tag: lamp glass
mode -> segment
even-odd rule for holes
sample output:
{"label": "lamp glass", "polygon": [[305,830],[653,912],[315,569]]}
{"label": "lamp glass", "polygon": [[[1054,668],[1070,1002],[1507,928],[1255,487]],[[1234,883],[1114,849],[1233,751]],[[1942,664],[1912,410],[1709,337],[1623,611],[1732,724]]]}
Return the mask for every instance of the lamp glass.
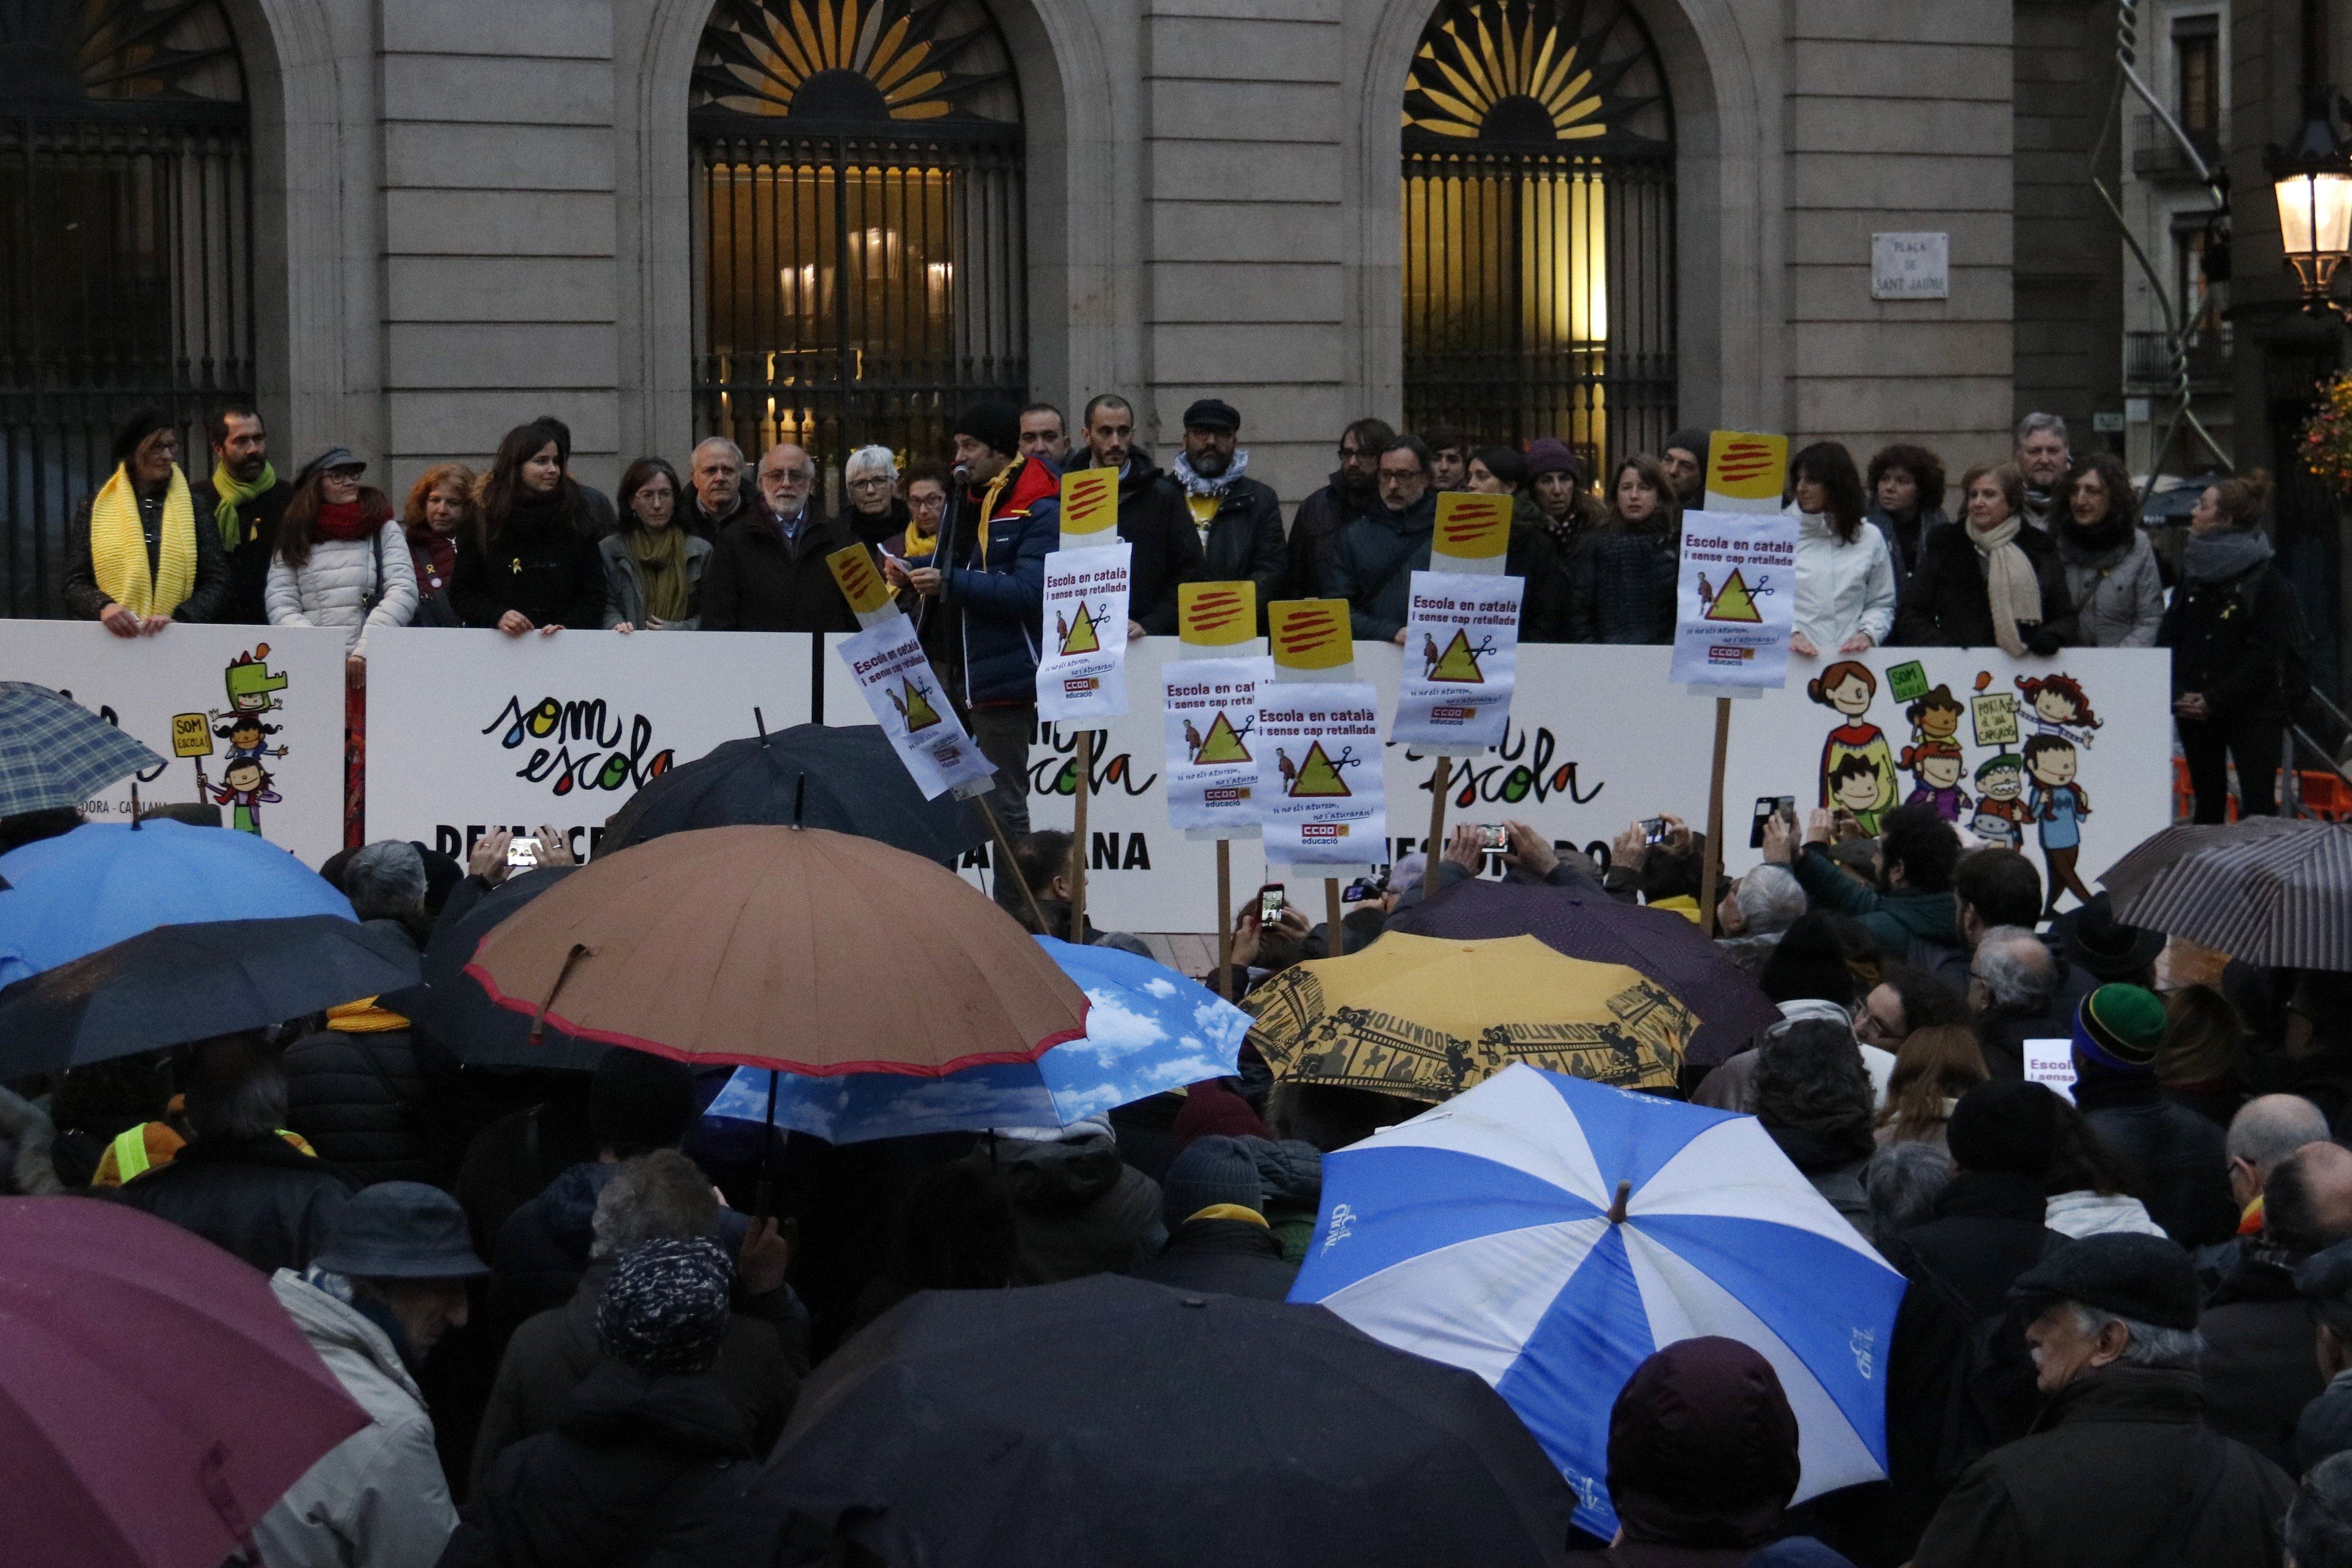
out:
{"label": "lamp glass", "polygon": [[2352,174],[2332,172],[2291,174],[2279,179],[2275,184],[2283,248],[2289,258],[2342,257],[2352,250]]}

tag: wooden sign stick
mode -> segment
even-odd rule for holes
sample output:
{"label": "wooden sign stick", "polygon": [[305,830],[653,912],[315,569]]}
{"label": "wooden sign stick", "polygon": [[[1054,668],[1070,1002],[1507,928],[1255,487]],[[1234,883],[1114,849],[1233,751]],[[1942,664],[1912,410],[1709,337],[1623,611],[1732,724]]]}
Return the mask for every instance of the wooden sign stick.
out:
{"label": "wooden sign stick", "polygon": [[1423,887],[1424,899],[1435,896],[1439,887],[1438,876],[1451,768],[1451,756],[1440,756],[1433,786],[1433,798]]}
{"label": "wooden sign stick", "polygon": [[1341,922],[1341,883],[1337,878],[1326,878],[1325,881],[1327,913],[1327,957],[1337,958],[1345,955],[1344,931]]}
{"label": "wooden sign stick", "polygon": [[1089,858],[1088,816],[1094,731],[1084,728],[1078,733],[1076,754],[1076,789],[1074,808],[1074,826],[1070,871],[1071,884],[1071,912],[1070,941],[1083,945],[1087,941],[1085,917],[1087,861]]}
{"label": "wooden sign stick", "polygon": [[1231,866],[1230,839],[1216,839],[1216,882],[1218,947],[1216,993],[1229,1003],[1234,1000],[1232,973],[1234,919],[1231,893]]}
{"label": "wooden sign stick", "polygon": [[1711,940],[1716,935],[1717,889],[1721,876],[1724,797],[1732,698],[1717,698],[1711,783],[1706,822],[1706,839],[1699,899],[1702,933]]}

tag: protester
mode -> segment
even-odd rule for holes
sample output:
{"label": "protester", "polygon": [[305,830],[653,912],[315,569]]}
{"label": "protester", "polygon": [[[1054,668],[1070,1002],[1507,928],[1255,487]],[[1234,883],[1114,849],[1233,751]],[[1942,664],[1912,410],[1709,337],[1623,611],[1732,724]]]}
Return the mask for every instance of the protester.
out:
{"label": "protester", "polygon": [[2325,1383],[2321,1393],[2305,1405],[2295,1420],[2291,1468],[2307,1476],[2324,1461],[2352,1447],[2352,1242],[2338,1242],[2306,1258],[2295,1271],[2295,1288],[2316,1319],[2315,1349],[2319,1373]]}
{"label": "protester", "polygon": [[1299,504],[1287,536],[1283,598],[1325,597],[1328,556],[1341,531],[1354,519],[1369,514],[1380,502],[1377,477],[1380,457],[1396,437],[1396,432],[1382,420],[1368,416],[1349,423],[1338,440],[1338,466],[1326,483]]}
{"label": "protester", "polygon": [[268,625],[265,589],[275,551],[277,528],[292,491],[270,464],[267,429],[259,413],[249,405],[231,403],[215,411],[207,427],[213,464],[208,477],[191,481],[191,498],[200,524],[209,519],[217,528],[229,574],[229,590],[221,618],[226,623]]}
{"label": "protester", "polygon": [[2217,987],[2190,984],[2174,990],[2167,1000],[2168,1025],[2155,1068],[2166,1098],[2226,1128],[2245,1100],[2237,1076],[2247,1031],[2236,1009]]}
{"label": "protester", "polygon": [[1979,465],[1965,474],[1961,487],[1967,520],[1958,527],[1932,531],[1925,538],[1917,567],[1903,597],[1891,641],[1903,646],[1998,647],[2013,658],[2053,655],[2074,637],[2074,610],[2055,546],[2046,533],[2023,522],[2024,489],[2021,476],[2013,467]]}
{"label": "protester", "polygon": [[1923,1028],[1969,1025],[1970,1016],[1965,997],[1927,972],[1907,964],[1896,963],[1883,965],[1879,981],[1865,995],[1854,1021],[1857,1040],[1896,1054],[1910,1036]]}
{"label": "protester", "polygon": [[1865,480],[1872,502],[1866,518],[1886,541],[1899,599],[1918,566],[1927,536],[1948,521],[1943,510],[1947,472],[1936,453],[1919,446],[1899,443],[1880,448],[1871,458]]}
{"label": "protester", "polygon": [[1616,644],[1664,644],[1673,640],[1681,521],[1670,484],[1654,458],[1639,454],[1619,462],[1609,491],[1609,514],[1583,539],[1580,566],[1570,584],[1569,641]]}
{"label": "protester", "polygon": [[806,451],[787,442],[770,448],[760,459],[756,475],[759,499],[720,534],[702,572],[700,630],[855,633],[859,627],[825,557],[859,542],[849,524],[817,511],[812,492],[816,471]]}
{"label": "protester", "polygon": [[1242,416],[1229,403],[1204,397],[1190,405],[1182,416],[1183,446],[1170,472],[1182,493],[1203,552],[1201,580],[1211,582],[1249,581],[1255,585],[1258,617],[1263,627],[1267,606],[1279,595],[1284,578],[1285,538],[1280,503],[1271,487],[1247,476],[1250,453],[1237,445]]}
{"label": "protester", "polygon": [[2191,515],[2180,583],[2160,628],[2158,644],[2173,651],[2173,712],[2195,795],[2194,822],[2215,825],[2228,819],[2230,765],[2235,765],[2240,816],[2274,816],[2282,737],[2308,679],[2302,651],[2306,634],[2293,590],[2273,562],[2273,548],[2261,527],[2271,492],[2270,475],[2259,469],[2204,489]]}
{"label": "protester", "polygon": [[2221,1130],[2204,1118],[2164,1099],[2154,1065],[2168,1022],[2163,1004],[2153,993],[2136,985],[2103,985],[2084,1001],[2073,1023],[2074,1100],[2103,1142],[2137,1174],[2138,1190],[2152,1217],[2184,1248],[2221,1242],[2235,1231],[2237,1215],[2222,1175],[2225,1160]]}
{"label": "protester", "polygon": [[1043,918],[1045,935],[1092,945],[1101,935],[1089,920],[1082,935],[1071,934],[1074,837],[1061,829],[1038,829],[1014,839],[1012,866],[1001,868],[992,892],[996,902],[1025,925],[1032,925],[1031,900]]}
{"label": "protester", "polygon": [[723,531],[751,509],[753,501],[743,484],[744,457],[739,446],[724,437],[711,437],[698,444],[690,457],[690,490],[678,508],[677,521],[691,533],[715,545]]}
{"label": "protester", "polygon": [[1757,867],[1732,882],[1718,904],[1717,950],[1750,975],[1757,974],[1786,931],[1807,911],[1808,903],[1801,885],[1786,867],[1769,862]]}
{"label": "protester", "polygon": [[2045,1184],[2044,1224],[2053,1230],[2073,1238],[2116,1233],[2137,1234],[2170,1239],[2134,1192],[2134,1175],[2095,1133],[2085,1116],[2071,1100],[2060,1099],[2055,1108],[2055,1150]]}
{"label": "protester", "polygon": [[308,1268],[280,1268],[270,1279],[277,1300],[370,1422],[313,1465],[257,1522],[253,1532],[266,1568],[427,1568],[438,1560],[457,1521],[436,1447],[434,1426],[415,1375],[445,1332],[467,1321],[467,1281],[486,1270],[472,1250],[463,1212],[449,1195],[422,1184],[392,1181],[367,1188],[345,1205],[316,1260]]}
{"label": "protester", "polygon": [[2199,1315],[2194,1275],[2183,1253],[2160,1238],[2100,1236],[2061,1249],[2018,1278],[2011,1295],[2036,1314],[2027,1330],[2047,1404],[2032,1434],[1972,1465],[1939,1509],[1919,1543],[1913,1568],[1981,1568],[1995,1563],[2072,1568],[2135,1568],[2172,1560],[2223,1568],[2276,1564],[2280,1559],[2280,1522],[2292,1486],[2275,1466],[2201,1426],[2206,1387],[2197,1370]]}
{"label": "protester", "polygon": [[2334,1457],[2315,1465],[2304,1479],[2302,1487],[2289,1509],[2284,1525],[2286,1568],[2352,1568],[2352,1460]]}
{"label": "protester", "polygon": [[1784,510],[1797,518],[1796,595],[1790,651],[1803,658],[1843,658],[1885,643],[1894,624],[1897,583],[1885,539],[1877,529],[1867,526],[1862,482],[1843,445],[1826,441],[1803,448],[1791,461],[1789,471],[1791,498]]}
{"label": "protester", "polygon": [[2207,1424],[2283,1465],[2294,1464],[2294,1436],[2302,1409],[2325,1391],[2317,1333],[2308,1304],[2297,1287],[2297,1273],[2309,1260],[2352,1237],[2352,1152],[2328,1142],[2308,1144],[2280,1161],[2263,1184],[2264,1219],[2261,1235],[2245,1239],[2235,1265],[2205,1299]]}
{"label": "protester", "polygon": [[230,571],[216,518],[197,518],[192,488],[178,466],[179,438],[164,410],[149,406],[131,414],[115,432],[111,447],[112,471],[99,491],[78,510],[68,529],[62,600],[72,618],[99,621],[118,637],[152,636],[176,619],[199,623],[220,620],[232,610]]}
{"label": "protester", "polygon": [[895,456],[887,446],[869,445],[852,452],[844,466],[844,486],[849,504],[842,517],[864,544],[877,548],[895,548],[912,520],[908,506],[898,492],[898,476]]}
{"label": "protester", "polygon": [[1428,450],[1416,436],[1394,437],[1377,456],[1376,476],[1380,503],[1346,523],[1328,549],[1323,576],[1327,596],[1349,601],[1353,635],[1359,640],[1391,642],[1402,647],[1410,610],[1409,581],[1416,558],[1427,563],[1434,525],[1436,498],[1431,489]]}
{"label": "protester", "polygon": [[1973,1032],[1960,1024],[1929,1025],[1913,1029],[1898,1047],[1884,1105],[1877,1117],[1874,1134],[1882,1147],[1903,1142],[1927,1142],[1939,1148],[1948,1147],[1948,1121],[1959,1098],[1988,1079],[1987,1070]]}
{"label": "protester", "polygon": [[[717,1247],[722,1209],[708,1177],[683,1152],[658,1150],[622,1161],[594,1202],[589,1264],[569,1300],[524,1321],[507,1344],[472,1454],[473,1486],[478,1489],[499,1456],[512,1445],[560,1426],[567,1402],[609,1359],[597,1332],[598,1305],[620,1262],[648,1243],[703,1242]],[[709,1379],[736,1409],[750,1440],[763,1453],[780,1435],[807,1363],[807,1320],[783,1277],[791,1253],[770,1222],[751,1234],[734,1269],[731,1307]]]}
{"label": "protester", "polygon": [[722,1361],[731,1331],[729,1260],[717,1244],[700,1238],[649,1240],[622,1254],[596,1299],[592,1316],[604,1359],[568,1396],[557,1426],[507,1448],[478,1483],[442,1562],[444,1568],[575,1568],[581,1564],[731,1562],[723,1548],[739,1525],[745,1497],[758,1472],[752,1432],[710,1373]]}
{"label": "protester", "polygon": [[1935,965],[1937,950],[1952,948],[1959,939],[1951,880],[1960,848],[1951,826],[1927,804],[1897,806],[1883,816],[1882,847],[1875,889],[1862,888],[1842,873],[1827,854],[1836,826],[1832,812],[1819,808],[1809,814],[1802,847],[1791,851],[1786,826],[1777,815],[1766,822],[1764,852],[1768,860],[1787,863],[1815,905],[1850,916],[1866,930],[1884,953],[1922,968]]}
{"label": "protester", "polygon": [[1012,1205],[1017,1240],[1013,1281],[1016,1285],[1047,1284],[1100,1272],[1127,1273],[1159,1252],[1166,1238],[1160,1185],[1122,1160],[1108,1117],[1095,1116],[1062,1127],[1000,1128],[990,1131],[971,1156],[972,1162],[998,1176]]}
{"label": "protester", "polygon": [[1017,446],[1019,457],[1035,460],[1057,471],[1066,465],[1073,447],[1061,411],[1051,402],[1033,402],[1019,411]]}
{"label": "protester", "polygon": [[1969,963],[1969,1002],[1988,1069],[1994,1078],[2021,1078],[2024,1074],[2024,1040],[2068,1037],[2072,1023],[2053,1016],[2052,1006],[2061,976],[2049,950],[2028,926],[1999,926],[1984,931],[1976,944]]}
{"label": "protester", "polygon": [[2128,474],[2118,458],[2104,451],[2083,457],[2064,482],[2052,532],[2077,613],[2079,639],[2084,647],[2154,647],[2165,609],[2164,590],[2154,552],[2139,527],[2138,506]]}
{"label": "protester", "polygon": [[[427,1181],[434,1173],[425,1131],[430,1106],[410,1021],[370,998],[331,1009],[322,1029],[306,1035],[288,1048],[281,1062],[288,1093],[287,1121],[322,1158],[340,1165],[362,1185],[383,1181]],[[341,886],[358,919],[389,941],[421,952],[421,936],[430,931],[425,911],[426,877],[422,853],[413,843],[385,839],[355,850],[342,868]]]}
{"label": "protester", "polygon": [[1559,550],[1563,567],[1573,571],[1574,548],[1596,522],[1594,504],[1586,491],[1584,468],[1565,442],[1547,436],[1529,444],[1525,456],[1528,482],[1536,501],[1538,513]]}
{"label": "protester", "polygon": [[622,476],[616,493],[621,526],[598,545],[607,590],[603,626],[626,635],[635,630],[699,629],[699,585],[715,547],[679,524],[676,516],[681,487],[675,470],[659,457],[635,460]]}
{"label": "protester", "polygon": [[1864,1233],[1878,1246],[1933,1218],[1935,1205],[1954,1177],[1951,1159],[1940,1142],[1919,1140],[1882,1141],[1860,1176],[1869,1205],[1869,1223]]}
{"label": "protester", "polygon": [[1866,1234],[1870,1220],[1869,1203],[1860,1183],[1861,1170],[1874,1152],[1872,1085],[1849,1029],[1837,1022],[1806,1019],[1780,1024],[1766,1032],[1757,1050],[1755,1114],[1772,1141],[1840,1214]]}
{"label": "protester", "polygon": [[1607,1449],[1609,1498],[1621,1524],[1617,1539],[1602,1552],[1570,1553],[1567,1563],[1616,1568],[1710,1568],[1736,1563],[1752,1568],[1852,1568],[1847,1560],[1810,1537],[1787,1535],[1786,1511],[1801,1478],[1798,1421],[1772,1364],[1748,1344],[1717,1336],[1698,1336],[1671,1343],[1641,1362],[1611,1405]]}
{"label": "protester", "polygon": [[478,528],[460,539],[451,599],[466,626],[497,628],[510,637],[601,627],[606,590],[592,514],[582,492],[565,471],[569,445],[546,423],[535,422],[512,428],[502,439],[482,491],[482,519]]}
{"label": "protester", "polygon": [[[2155,990],[2155,966],[2167,941],[2162,932],[2126,925],[2115,920],[2111,896],[2103,890],[2077,910],[2053,921],[2045,939],[2064,970],[2053,1006],[2059,1016],[2072,1018],[2083,999],[2103,984],[2122,984]],[[2032,923],[2031,915],[2015,923]]]}
{"label": "protester", "polygon": [[574,445],[569,425],[554,414],[542,413],[532,422],[544,428],[558,446],[563,478],[575,488],[588,536],[592,542],[610,535],[619,525],[615,505],[601,489],[579,479],[570,466]]}
{"label": "protester", "polygon": [[1296,1263],[1284,1259],[1282,1243],[1270,1227],[1265,1193],[1255,1146],[1271,1141],[1212,1134],[1194,1139],[1171,1163],[1162,1186],[1162,1217],[1170,1236],[1157,1257],[1133,1269],[1137,1278],[1189,1291],[1207,1291],[1276,1300],[1286,1300],[1298,1269]]}
{"label": "protester", "polygon": [[1660,466],[1674,489],[1677,505],[1681,510],[1696,510],[1703,505],[1710,433],[1705,429],[1688,428],[1670,432],[1660,448]]}
{"label": "protester", "polygon": [[2263,1190],[2269,1175],[2283,1161],[2307,1144],[2329,1141],[2328,1121],[2316,1105],[2298,1094],[2269,1094],[2249,1100],[2231,1119],[2225,1136],[2226,1173],[2231,1196],[2240,1214],[2231,1240],[2199,1251],[2199,1263],[2210,1286],[2235,1267],[2247,1237],[2261,1236],[2263,1228]]}
{"label": "protester", "polygon": [[2016,426],[2014,452],[2011,460],[2023,483],[2023,500],[2018,513],[2035,531],[2048,531],[2062,504],[2064,481],[2073,463],[2066,424],[2059,416],[2038,412],[2026,415]]}
{"label": "protester", "polygon": [[436,465],[420,475],[406,495],[400,521],[410,551],[412,568],[418,593],[418,606],[410,625],[447,628],[461,624],[449,595],[455,576],[458,541],[480,527],[477,478],[467,467],[455,462]]}
{"label": "protester", "polygon": [[1045,555],[1059,547],[1058,478],[1044,461],[1019,456],[1018,416],[1009,404],[982,400],[961,412],[954,429],[958,488],[950,496],[937,550],[928,558],[884,562],[893,586],[911,589],[920,601],[916,616],[928,647],[940,647],[950,656],[940,673],[961,707],[976,745],[997,769],[997,783],[988,797],[1000,826],[1012,838],[1028,832],[1028,756],[1037,724],[1035,687]]}
{"label": "protester", "polygon": [[1468,489],[1467,471],[1470,449],[1457,430],[1441,426],[1419,433],[1431,453],[1431,482],[1433,489],[1440,493],[1462,492]]}
{"label": "protester", "polygon": [[356,1182],[339,1168],[289,1145],[281,1134],[288,1118],[288,1089],[279,1053],[257,1031],[209,1037],[188,1048],[183,1078],[189,1141],[170,1162],[125,1181],[118,1194],[121,1201],[203,1237],[266,1273],[307,1268],[324,1243]]}
{"label": "protester", "polygon": [[359,483],[365,466],[341,446],[328,447],[306,461],[294,479],[279,525],[268,578],[268,615],[271,625],[334,626],[344,630],[351,684],[358,687],[364,679],[367,635],[379,627],[407,625],[419,601],[408,542],[383,492]]}
{"label": "protester", "polygon": [[1178,631],[1178,586],[1202,578],[1206,557],[1181,485],[1160,470],[1135,446],[1132,407],[1118,395],[1102,394],[1088,401],[1083,420],[1085,448],[1077,467],[1115,470],[1118,477],[1117,536],[1130,546],[1129,637],[1172,636]]}

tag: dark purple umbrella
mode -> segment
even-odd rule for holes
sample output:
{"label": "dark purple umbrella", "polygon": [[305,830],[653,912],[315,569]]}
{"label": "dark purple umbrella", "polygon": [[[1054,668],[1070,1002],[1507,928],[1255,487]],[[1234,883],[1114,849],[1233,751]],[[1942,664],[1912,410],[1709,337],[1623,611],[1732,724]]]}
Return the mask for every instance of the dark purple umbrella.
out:
{"label": "dark purple umbrella", "polygon": [[1554,886],[1472,880],[1442,890],[1434,899],[1390,918],[1384,929],[1435,938],[1471,940],[1529,934],[1570,958],[1628,966],[1664,986],[1701,1019],[1686,1056],[1689,1066],[1712,1067],[1751,1045],[1756,1033],[1782,1016],[1749,975],[1720,953],[1689,920],[1675,912],[1615,901],[1602,893]]}
{"label": "dark purple umbrella", "polygon": [[295,1325],[261,1274],[194,1234],[121,1205],[70,1196],[0,1199],[0,1519],[10,1568],[215,1568],[242,1547],[264,1512],[327,1451],[369,1422]]}

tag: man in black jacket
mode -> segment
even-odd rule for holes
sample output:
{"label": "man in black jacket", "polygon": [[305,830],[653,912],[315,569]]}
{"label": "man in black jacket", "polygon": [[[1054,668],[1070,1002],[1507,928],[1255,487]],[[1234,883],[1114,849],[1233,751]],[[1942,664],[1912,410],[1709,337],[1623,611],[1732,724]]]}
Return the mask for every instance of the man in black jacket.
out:
{"label": "man in black jacket", "polygon": [[2278,1163],[2263,1185],[2264,1224],[2261,1236],[2246,1238],[2234,1267],[2207,1300],[2201,1326],[2207,1342],[2203,1367],[2208,1379],[2207,1424],[2283,1465],[2294,1464],[2294,1438],[2300,1413],[2326,1386],[2318,1367],[2315,1325],[2295,1286],[2296,1270],[2310,1258],[2352,1237],[2352,1152],[2332,1142],[2311,1143]]}
{"label": "man in black jacket", "polygon": [[213,460],[211,476],[191,481],[191,493],[200,527],[211,523],[219,529],[229,568],[229,596],[218,618],[224,623],[268,625],[264,594],[278,527],[293,488],[278,476],[268,458],[267,429],[259,414],[248,405],[230,404],[215,413],[208,431]]}
{"label": "man in black jacket", "polygon": [[2167,1026],[2167,1010],[2156,994],[2137,985],[2101,985],[2083,1001],[2073,1022],[2074,1100],[2101,1142],[2136,1174],[2135,1193],[2175,1242],[2190,1248],[2225,1241],[2236,1230],[2239,1207],[2231,1201],[2223,1131],[2209,1119],[2165,1098],[2154,1068]]}
{"label": "man in black jacket", "polygon": [[1270,486],[1246,477],[1249,452],[1237,447],[1240,415],[1232,405],[1213,397],[1195,401],[1184,413],[1183,451],[1175,460],[1171,475],[1181,489],[1204,552],[1202,580],[1215,582],[1250,581],[1255,584],[1258,617],[1263,630],[1267,605],[1279,595],[1284,576],[1285,539],[1279,501]]}
{"label": "man in black jacket", "polygon": [[1338,448],[1339,465],[1326,484],[1301,502],[1287,537],[1285,578],[1278,597],[1310,598],[1324,597],[1328,559],[1338,537],[1349,522],[1368,514],[1379,505],[1377,474],[1381,454],[1395,438],[1395,431],[1382,420],[1368,417],[1352,422],[1342,433]]}
{"label": "man in black jacket", "polygon": [[1116,394],[1102,394],[1088,402],[1083,416],[1084,450],[1075,467],[1113,469],[1118,473],[1118,534],[1130,546],[1129,637],[1172,636],[1178,631],[1178,584],[1202,579],[1203,560],[1200,540],[1186,511],[1183,491],[1134,447],[1134,416],[1130,404]]}
{"label": "man in black jacket", "polygon": [[682,499],[676,514],[677,524],[715,544],[727,527],[751,510],[751,500],[743,480],[744,455],[731,439],[714,436],[699,443],[691,453],[688,496]]}
{"label": "man in black jacket", "polygon": [[859,629],[856,619],[824,559],[829,553],[860,542],[851,528],[815,510],[811,496],[815,468],[804,449],[784,443],[763,454],[757,475],[761,502],[728,525],[705,565],[701,587],[701,626],[704,630],[853,633]]}
{"label": "man in black jacket", "polygon": [[1135,1277],[1184,1290],[1211,1291],[1272,1300],[1286,1300],[1298,1267],[1284,1259],[1281,1246],[1265,1217],[1265,1196],[1254,1148],[1265,1140],[1211,1134],[1195,1139],[1172,1162],[1163,1184],[1163,1216],[1171,1236],[1158,1257],[1134,1269]]}

